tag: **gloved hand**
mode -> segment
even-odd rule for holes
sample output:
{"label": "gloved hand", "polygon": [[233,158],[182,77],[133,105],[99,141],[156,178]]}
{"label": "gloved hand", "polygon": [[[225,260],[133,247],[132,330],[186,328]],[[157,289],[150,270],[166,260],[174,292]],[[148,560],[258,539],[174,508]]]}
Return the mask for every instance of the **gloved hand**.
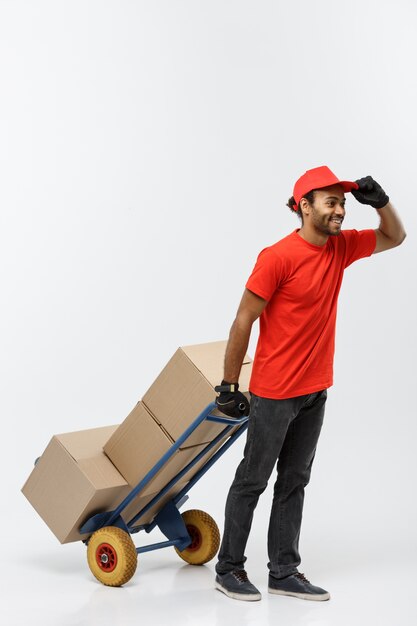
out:
{"label": "gloved hand", "polygon": [[356,181],[360,189],[352,189],[351,192],[357,200],[360,203],[369,205],[377,209],[381,208],[389,202],[389,197],[378,183],[370,176],[367,176]]}
{"label": "gloved hand", "polygon": [[238,418],[249,415],[250,405],[248,400],[242,392],[238,391],[239,386],[238,383],[230,383],[224,380],[223,379],[221,385],[215,387],[215,391],[220,393],[218,397],[217,395],[215,402],[218,409],[223,413],[229,417]]}

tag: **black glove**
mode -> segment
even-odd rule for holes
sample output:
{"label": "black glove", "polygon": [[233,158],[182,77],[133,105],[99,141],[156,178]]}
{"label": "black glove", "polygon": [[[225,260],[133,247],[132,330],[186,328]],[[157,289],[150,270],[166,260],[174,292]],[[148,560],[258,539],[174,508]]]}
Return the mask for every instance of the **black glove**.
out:
{"label": "black glove", "polygon": [[215,391],[220,393],[218,397],[217,395],[215,402],[218,409],[223,413],[229,417],[238,418],[249,415],[250,403],[243,393],[238,391],[239,386],[238,383],[230,383],[224,380],[223,379],[221,385],[215,387]]}
{"label": "black glove", "polygon": [[377,209],[379,209],[386,205],[389,201],[389,197],[377,182],[370,176],[367,176],[356,181],[360,189],[352,189],[351,192],[357,200],[360,203],[369,205]]}

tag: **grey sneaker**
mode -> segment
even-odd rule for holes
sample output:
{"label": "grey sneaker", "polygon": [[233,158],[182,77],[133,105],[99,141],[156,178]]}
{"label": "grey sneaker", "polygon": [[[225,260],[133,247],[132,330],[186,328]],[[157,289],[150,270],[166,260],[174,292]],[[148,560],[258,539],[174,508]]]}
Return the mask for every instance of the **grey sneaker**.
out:
{"label": "grey sneaker", "polygon": [[222,575],[217,574],[215,581],[215,588],[227,595],[228,597],[239,600],[248,601],[256,601],[261,600],[261,594],[257,588],[249,581],[247,574],[245,570],[236,570]]}
{"label": "grey sneaker", "polygon": [[330,599],[330,593],[319,587],[312,585],[308,579],[301,573],[295,573],[295,574],[279,579],[269,576],[269,582],[268,589],[269,593],[273,594],[291,596],[307,600],[320,601],[324,601]]}

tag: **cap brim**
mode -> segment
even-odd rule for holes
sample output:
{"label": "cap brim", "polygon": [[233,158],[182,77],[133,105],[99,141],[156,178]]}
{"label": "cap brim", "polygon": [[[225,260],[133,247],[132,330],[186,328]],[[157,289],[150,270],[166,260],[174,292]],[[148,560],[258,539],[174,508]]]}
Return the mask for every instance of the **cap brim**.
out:
{"label": "cap brim", "polygon": [[359,188],[358,184],[356,182],[348,181],[339,181],[339,182],[335,184],[340,184],[345,192],[351,192],[353,188],[355,190]]}

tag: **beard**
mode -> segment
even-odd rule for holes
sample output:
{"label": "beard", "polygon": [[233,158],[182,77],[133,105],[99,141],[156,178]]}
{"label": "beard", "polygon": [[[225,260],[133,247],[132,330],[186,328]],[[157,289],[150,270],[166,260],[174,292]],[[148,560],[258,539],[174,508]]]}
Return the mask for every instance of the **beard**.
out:
{"label": "beard", "polygon": [[312,222],[315,229],[321,233],[330,236],[338,236],[341,232],[341,228],[343,221],[339,224],[337,224],[334,222],[330,222],[330,217],[321,215],[313,208],[312,215]]}

